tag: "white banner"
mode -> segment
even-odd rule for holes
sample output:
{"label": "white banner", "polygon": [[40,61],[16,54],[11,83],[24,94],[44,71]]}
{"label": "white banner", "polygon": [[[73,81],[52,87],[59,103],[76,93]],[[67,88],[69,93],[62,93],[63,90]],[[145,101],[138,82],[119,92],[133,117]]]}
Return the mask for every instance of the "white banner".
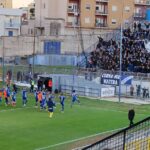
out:
{"label": "white banner", "polygon": [[109,87],[107,88],[101,88],[101,97],[111,97],[115,96],[115,88],[113,87]]}

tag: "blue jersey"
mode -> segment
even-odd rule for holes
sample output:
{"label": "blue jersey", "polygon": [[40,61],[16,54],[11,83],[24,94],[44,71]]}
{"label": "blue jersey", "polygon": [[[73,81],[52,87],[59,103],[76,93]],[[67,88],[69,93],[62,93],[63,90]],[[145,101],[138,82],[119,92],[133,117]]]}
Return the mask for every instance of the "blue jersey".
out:
{"label": "blue jersey", "polygon": [[54,101],[55,96],[51,95],[50,94],[49,99],[52,99],[50,100]]}
{"label": "blue jersey", "polygon": [[42,92],[42,100],[46,100],[46,93],[44,92]]}
{"label": "blue jersey", "polygon": [[12,100],[15,101],[16,101],[16,92],[12,92]]}
{"label": "blue jersey", "polygon": [[23,99],[27,99],[27,92],[28,91],[24,90],[22,92],[22,97]]}
{"label": "blue jersey", "polygon": [[7,89],[7,97],[10,97],[11,92],[9,86]]}
{"label": "blue jersey", "polygon": [[35,99],[38,99],[38,93],[39,92],[35,91],[34,92]]}
{"label": "blue jersey", "polygon": [[72,101],[76,101],[77,99],[77,95],[74,91],[72,94]]}
{"label": "blue jersey", "polygon": [[48,100],[47,103],[48,108],[52,108],[56,105],[55,104],[52,100]]}
{"label": "blue jersey", "polygon": [[60,103],[63,104],[65,100],[65,96],[61,95],[60,97],[59,95]]}

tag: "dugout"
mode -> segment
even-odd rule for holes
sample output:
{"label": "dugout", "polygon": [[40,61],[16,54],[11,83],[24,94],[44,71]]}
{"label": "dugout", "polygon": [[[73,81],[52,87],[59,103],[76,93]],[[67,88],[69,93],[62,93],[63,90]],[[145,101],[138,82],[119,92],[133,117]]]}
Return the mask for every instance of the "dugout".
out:
{"label": "dugout", "polygon": [[45,88],[46,89],[51,92],[52,92],[53,88],[53,82],[52,77],[48,76],[45,76],[41,75],[39,76],[38,77],[38,83],[40,84],[37,84],[38,88],[39,89],[43,89],[44,86]]}

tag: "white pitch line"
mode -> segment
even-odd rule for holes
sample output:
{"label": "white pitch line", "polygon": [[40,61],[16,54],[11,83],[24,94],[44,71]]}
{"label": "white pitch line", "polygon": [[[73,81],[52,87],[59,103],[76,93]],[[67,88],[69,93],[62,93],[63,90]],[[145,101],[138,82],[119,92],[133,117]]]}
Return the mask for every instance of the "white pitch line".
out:
{"label": "white pitch line", "polygon": [[[128,114],[128,111],[124,111],[112,109],[100,108],[96,107],[98,108],[92,107],[89,108],[95,108],[94,109],[107,111],[118,112]],[[137,113],[135,114],[138,115],[147,115],[149,114]],[[86,107],[87,109],[88,107],[84,105],[84,106],[82,104],[82,107]]]}
{"label": "white pitch line", "polygon": [[24,107],[20,108],[8,109],[0,110],[0,112],[13,111],[25,109],[29,109],[34,107]]}
{"label": "white pitch line", "polygon": [[99,133],[91,135],[76,139],[63,142],[57,144],[51,145],[44,147],[34,149],[37,150],[44,150],[55,147],[62,145],[67,144],[74,142],[75,142],[89,138],[94,137],[96,136],[105,134],[117,131],[125,128],[118,128],[120,129],[116,129],[112,130]]}

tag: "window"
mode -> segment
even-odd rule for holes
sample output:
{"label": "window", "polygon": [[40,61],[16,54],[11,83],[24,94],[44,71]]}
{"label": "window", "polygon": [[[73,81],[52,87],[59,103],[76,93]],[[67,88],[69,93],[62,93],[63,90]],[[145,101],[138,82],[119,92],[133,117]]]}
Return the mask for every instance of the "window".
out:
{"label": "window", "polygon": [[44,10],[46,7],[45,2],[43,5]]}
{"label": "window", "polygon": [[99,11],[99,6],[96,6],[96,11]]}
{"label": "window", "polygon": [[88,17],[85,18],[85,23],[88,24],[90,23],[90,18]]}
{"label": "window", "polygon": [[30,34],[30,29],[28,29],[28,34]]}
{"label": "window", "polygon": [[50,25],[50,35],[55,36],[56,36],[60,35],[61,29],[61,24],[56,22],[51,22]]}
{"label": "window", "polygon": [[96,6],[96,11],[99,12],[104,12],[105,10],[105,6],[103,5],[98,5],[100,6]]}
{"label": "window", "polygon": [[75,3],[70,3],[68,6],[68,11],[71,12],[77,12],[78,10],[78,5]]}
{"label": "window", "polygon": [[8,35],[9,37],[13,36],[13,31],[8,31]]}
{"label": "window", "polygon": [[86,4],[85,8],[88,10],[90,10],[90,4]]}
{"label": "window", "polygon": [[116,24],[117,23],[116,19],[112,19],[112,24]]}
{"label": "window", "polygon": [[33,29],[31,29],[31,34],[34,34]]}
{"label": "window", "polygon": [[124,24],[127,25],[129,24],[129,20],[124,20]]}
{"label": "window", "polygon": [[125,7],[125,12],[129,12],[130,11],[130,7],[128,6]]}
{"label": "window", "polygon": [[113,5],[112,8],[113,13],[114,12],[117,11],[117,6]]}

